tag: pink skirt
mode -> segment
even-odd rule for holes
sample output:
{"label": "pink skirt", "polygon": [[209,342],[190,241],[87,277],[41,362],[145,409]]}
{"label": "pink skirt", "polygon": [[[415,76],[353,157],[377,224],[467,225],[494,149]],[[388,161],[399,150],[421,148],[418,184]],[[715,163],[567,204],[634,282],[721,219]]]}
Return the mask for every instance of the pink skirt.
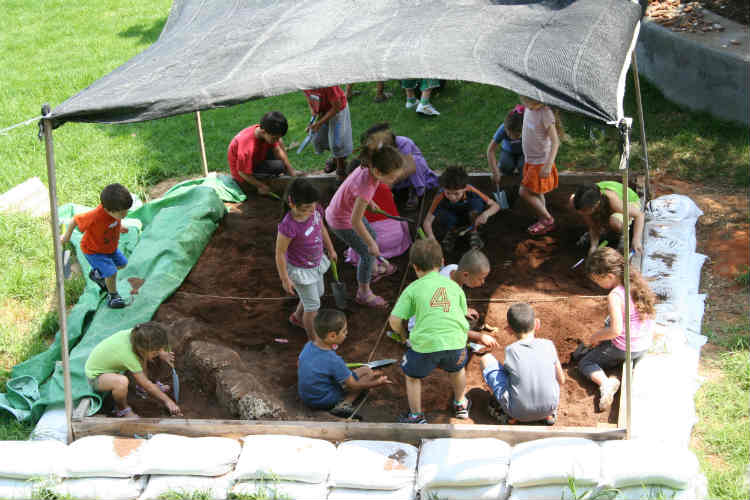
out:
{"label": "pink skirt", "polygon": [[[370,224],[377,236],[376,241],[383,257],[388,258],[399,256],[409,249],[412,242],[410,236],[407,223],[402,221],[397,221],[390,219],[383,219]],[[360,257],[351,248],[347,248],[345,261],[357,266]]]}

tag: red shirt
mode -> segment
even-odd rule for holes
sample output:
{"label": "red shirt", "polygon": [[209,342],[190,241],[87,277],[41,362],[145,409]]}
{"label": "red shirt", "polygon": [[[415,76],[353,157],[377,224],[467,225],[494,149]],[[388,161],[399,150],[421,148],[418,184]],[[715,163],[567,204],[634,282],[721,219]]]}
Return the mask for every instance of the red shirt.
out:
{"label": "red shirt", "polygon": [[[372,200],[374,202],[384,211],[391,215],[400,216],[391,190],[386,184],[380,183],[377,188]],[[387,219],[388,218],[384,215],[368,211],[365,212],[365,218],[371,223],[381,220]]]}
{"label": "red shirt", "polygon": [[85,254],[109,254],[114,253],[117,249],[120,235],[121,221],[113,217],[107,213],[101,204],[93,210],[74,216],[74,221],[79,231],[83,232],[83,237],[81,241],[81,248]]}
{"label": "red shirt", "polygon": [[307,90],[303,90],[315,114],[324,114],[330,110],[333,107],[333,103],[338,102],[340,109],[344,109],[347,105],[346,95],[338,85],[331,87]]}
{"label": "red shirt", "polygon": [[231,174],[233,178],[239,182],[245,182],[238,172],[241,172],[247,175],[251,175],[255,165],[261,163],[266,160],[269,152],[279,144],[278,142],[271,144],[262,139],[255,137],[255,131],[261,125],[257,124],[246,128],[236,135],[231,142],[228,149],[227,156]]}

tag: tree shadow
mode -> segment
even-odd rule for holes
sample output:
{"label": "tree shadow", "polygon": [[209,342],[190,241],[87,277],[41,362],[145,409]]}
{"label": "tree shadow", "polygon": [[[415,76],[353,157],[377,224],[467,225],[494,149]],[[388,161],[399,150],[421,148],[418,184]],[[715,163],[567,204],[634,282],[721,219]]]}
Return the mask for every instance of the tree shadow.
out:
{"label": "tree shadow", "polygon": [[156,20],[149,26],[143,23],[134,25],[118,33],[118,36],[125,38],[140,38],[138,43],[142,45],[144,44],[149,45],[153,44],[159,37],[165,24],[167,18],[165,17]]}

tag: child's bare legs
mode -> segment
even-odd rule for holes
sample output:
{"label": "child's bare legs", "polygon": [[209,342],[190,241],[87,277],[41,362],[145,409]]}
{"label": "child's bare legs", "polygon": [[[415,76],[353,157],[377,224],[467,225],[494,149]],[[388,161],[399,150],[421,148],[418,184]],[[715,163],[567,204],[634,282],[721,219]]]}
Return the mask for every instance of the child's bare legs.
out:
{"label": "child's bare legs", "polygon": [[[117,275],[116,271],[114,274],[108,277],[104,278],[108,293],[113,294],[117,294],[117,287],[116,283]],[[117,267],[118,272],[126,266]]]}
{"label": "child's bare legs", "polygon": [[594,372],[590,374],[590,379],[594,382],[600,387],[603,383],[607,378],[607,377],[603,370],[599,370]]}
{"label": "child's bare legs", "polygon": [[546,208],[546,202],[544,194],[535,193],[520,185],[519,193],[522,198],[528,203],[537,215],[540,220],[549,220],[553,218]]}
{"label": "child's bare legs", "polygon": [[[124,375],[112,373],[100,374],[97,379],[96,390],[100,392],[104,392],[111,391],[114,400],[118,410],[122,410],[128,408],[127,397],[129,382],[128,378]],[[125,417],[132,418],[136,418],[139,416],[132,411]]]}
{"label": "child's bare legs", "polygon": [[308,340],[313,341],[318,337],[315,333],[313,323],[315,318],[317,314],[317,310],[313,311],[305,311],[302,301],[299,301],[294,313],[293,313],[296,318],[301,320],[307,334]]}
{"label": "child's bare legs", "polygon": [[406,388],[407,398],[411,413],[415,414],[422,413],[421,394],[421,379],[409,377],[408,375],[405,375]]}
{"label": "child's bare legs", "polygon": [[465,368],[462,368],[460,371],[451,373],[450,375],[454,393],[454,400],[459,403],[463,403],[465,394],[466,385],[466,381]]}

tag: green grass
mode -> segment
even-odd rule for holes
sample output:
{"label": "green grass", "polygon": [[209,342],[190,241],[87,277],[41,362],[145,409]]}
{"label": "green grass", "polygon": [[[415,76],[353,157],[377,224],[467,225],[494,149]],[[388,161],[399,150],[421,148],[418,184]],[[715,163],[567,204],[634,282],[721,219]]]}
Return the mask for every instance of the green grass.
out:
{"label": "green grass", "polygon": [[170,490],[158,496],[159,500],[212,500],[212,492],[209,488],[204,490],[187,491],[185,490]]}
{"label": "green grass", "polygon": [[[0,68],[0,129],[40,114],[41,105],[47,101],[53,108],[149,46],[157,39],[171,7],[171,0],[149,0],[85,2],[4,0],[0,25]],[[92,206],[98,202],[98,193],[107,183],[121,182],[143,199],[150,185],[174,176],[197,175],[201,172],[194,118],[188,114],[157,121],[121,126],[69,123],[54,132],[59,204],[71,202]],[[438,119],[425,119],[405,109],[397,81],[386,83],[396,97],[383,104],[373,104],[374,84],[357,84],[363,94],[350,101],[355,138],[372,123],[389,120],[397,133],[414,138],[432,167],[438,170],[455,163],[477,170],[486,170],[485,148],[508,109],[518,102],[514,94],[503,89],[466,82],[450,82],[432,101],[442,114]],[[14,215],[0,215],[0,388],[13,366],[46,348],[57,328],[54,295],[54,272],[49,221]],[[690,180],[748,187],[748,128],[713,119],[704,113],[692,113],[666,101],[654,87],[642,81],[651,168]],[[256,123],[264,112],[273,108],[285,112],[291,126],[286,142],[302,139],[309,114],[302,93],[298,92],[202,113],[209,170],[226,170],[226,148],[233,135],[249,124]],[[589,138],[588,120],[566,113],[563,118],[569,140],[561,146],[557,163],[561,170],[613,170],[617,161],[617,134],[612,127]],[[44,149],[33,124],[0,135],[0,193],[35,175],[47,182]],[[24,439],[31,428],[16,424],[6,413],[0,413],[0,439]],[[294,166],[308,170],[321,168],[325,157],[314,155],[309,147],[303,155],[290,154]],[[80,279],[67,282],[66,301],[73,304],[84,283]],[[633,170],[642,170],[638,130],[633,130]],[[625,112],[636,119],[632,82],[627,85]],[[721,408],[734,406],[720,398],[715,403]],[[704,463],[711,476],[715,477],[713,465]],[[719,479],[712,479],[712,491],[716,491]]]}

